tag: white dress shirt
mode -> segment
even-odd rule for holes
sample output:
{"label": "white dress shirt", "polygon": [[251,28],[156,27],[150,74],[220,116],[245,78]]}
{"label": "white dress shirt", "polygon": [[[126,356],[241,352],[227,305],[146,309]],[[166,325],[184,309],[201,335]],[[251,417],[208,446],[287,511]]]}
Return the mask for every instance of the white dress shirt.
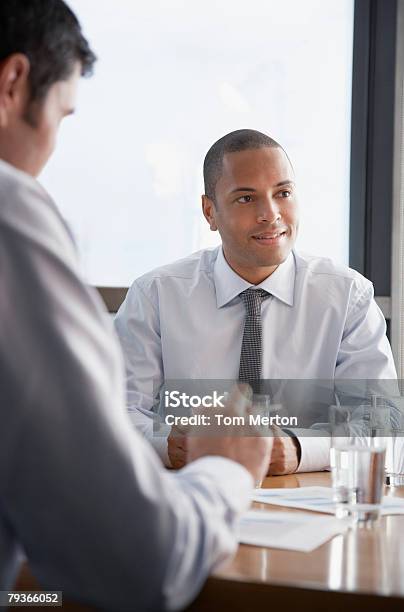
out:
{"label": "white dress shirt", "polygon": [[[156,401],[155,391],[166,379],[237,379],[246,310],[238,294],[252,286],[231,270],[220,248],[198,252],[184,259],[146,274],[134,282],[115,319],[115,325],[125,354],[127,374],[127,404],[133,422],[152,442],[164,461],[168,462],[166,438],[153,437],[151,410]],[[373,297],[373,284],[355,271],[324,258],[302,255],[294,251],[274,272],[258,286],[273,296],[262,303],[262,379],[396,379],[395,367],[387,338],[385,320]],[[312,471],[326,468],[329,463],[329,439],[299,436],[301,451],[300,471]]]}
{"label": "white dress shirt", "polygon": [[78,269],[75,249],[69,233],[52,201],[36,181],[0,161],[0,386],[1,390],[0,467],[0,590],[10,590],[16,577],[21,548],[26,552],[32,569],[43,588],[63,591],[63,595],[100,608],[115,610],[158,610],[183,608],[197,592],[208,573],[236,547],[234,524],[238,514],[248,506],[253,483],[250,474],[240,465],[224,458],[206,457],[175,474],[165,470],[152,448],[132,427],[125,408],[123,365],[119,345],[97,293],[83,285]]}

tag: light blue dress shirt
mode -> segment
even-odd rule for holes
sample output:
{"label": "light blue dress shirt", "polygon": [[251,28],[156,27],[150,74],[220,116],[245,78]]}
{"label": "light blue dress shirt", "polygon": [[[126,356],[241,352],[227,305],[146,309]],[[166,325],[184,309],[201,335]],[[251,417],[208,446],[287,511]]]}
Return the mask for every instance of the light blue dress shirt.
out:
{"label": "light blue dress shirt", "polygon": [[[238,295],[252,285],[236,274],[228,264],[220,247],[212,250],[203,250],[170,265],[164,266],[146,274],[134,282],[115,319],[116,328],[125,353],[127,376],[127,404],[133,422],[151,441],[164,460],[168,462],[166,439],[153,438],[150,410],[156,402],[155,390],[167,379],[237,379],[246,309]],[[374,300],[372,283],[355,271],[325,258],[303,255],[294,251],[274,273],[257,286],[269,292],[273,296],[262,303],[262,336],[263,340],[262,379],[386,379],[397,378],[383,315]],[[329,444],[326,438],[299,437],[302,453],[299,471],[323,470],[328,466]]]}

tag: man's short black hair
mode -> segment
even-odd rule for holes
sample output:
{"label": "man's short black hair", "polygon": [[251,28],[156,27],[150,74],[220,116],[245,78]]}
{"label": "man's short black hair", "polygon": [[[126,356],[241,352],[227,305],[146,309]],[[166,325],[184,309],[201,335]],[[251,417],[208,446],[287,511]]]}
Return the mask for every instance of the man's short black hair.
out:
{"label": "man's short black hair", "polygon": [[82,33],[80,24],[71,9],[61,0],[0,0],[0,62],[15,53],[21,53],[27,56],[30,62],[29,80],[31,101],[41,101],[46,95],[49,89],[54,83],[68,79],[72,73],[76,63],[80,62],[82,76],[90,76],[96,57]]}
{"label": "man's short black hair", "polygon": [[215,191],[217,182],[221,175],[224,154],[238,152],[251,149],[267,148],[279,148],[283,149],[279,143],[267,135],[258,131],[249,129],[241,129],[232,132],[224,136],[214,143],[207,153],[204,162],[204,174],[205,194],[215,203]]}

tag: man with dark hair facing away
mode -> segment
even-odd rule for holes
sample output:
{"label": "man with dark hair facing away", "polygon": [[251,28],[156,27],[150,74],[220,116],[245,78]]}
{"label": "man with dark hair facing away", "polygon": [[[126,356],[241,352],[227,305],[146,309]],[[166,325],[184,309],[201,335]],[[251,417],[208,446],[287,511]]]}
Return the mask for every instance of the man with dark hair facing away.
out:
{"label": "man with dark hair facing away", "polygon": [[[147,442],[132,428],[124,406],[124,385],[121,350],[97,293],[83,284],[71,235],[51,198],[35,179],[52,153],[61,119],[74,112],[76,89],[80,75],[90,75],[95,58],[73,13],[62,0],[2,0],[0,7],[0,263],[0,387],[1,391],[0,466],[0,592],[13,588],[23,550],[40,585],[50,591],[63,591],[64,596],[104,609],[158,610],[182,608],[194,597],[213,568],[236,549],[235,520],[248,505],[254,481],[263,475],[272,443],[267,438],[192,438],[189,457],[193,462],[177,474],[167,472]],[[243,412],[248,406],[248,399],[236,389],[227,411]]]}

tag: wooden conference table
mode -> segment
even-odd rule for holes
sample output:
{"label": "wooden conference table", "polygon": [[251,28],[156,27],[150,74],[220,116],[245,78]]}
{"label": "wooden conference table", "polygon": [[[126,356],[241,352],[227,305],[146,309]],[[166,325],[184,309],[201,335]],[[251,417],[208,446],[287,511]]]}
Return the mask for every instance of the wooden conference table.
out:
{"label": "wooden conference table", "polygon": [[[339,535],[310,553],[295,552],[241,545],[234,558],[219,569],[208,580],[200,595],[190,608],[190,612],[225,610],[233,612],[251,612],[257,610],[328,612],[346,610],[365,611],[398,610],[404,612],[404,516],[391,515],[380,519],[374,527],[351,530],[344,535]],[[262,486],[278,488],[313,486],[330,486],[330,473],[321,472],[267,478]],[[386,494],[404,497],[404,489],[386,490]],[[279,507],[256,503],[255,508],[280,511]],[[286,507],[284,511],[300,512]]]}
{"label": "wooden conference table", "polygon": [[[306,610],[313,612],[329,612],[347,610],[374,612],[395,610],[404,612],[404,515],[398,516],[391,515],[380,519],[378,523],[370,529],[363,528],[350,531],[343,535],[338,535],[311,553],[294,552],[241,545],[233,559],[222,566],[208,579],[204,588],[194,603],[188,608],[188,612],[205,612],[227,611],[236,612],[271,611]],[[322,472],[265,478],[263,487],[300,487],[317,485],[330,486],[330,474]],[[22,572],[16,589],[33,590],[33,584],[27,566]],[[82,610],[89,609],[64,601],[63,609]],[[278,507],[255,503],[255,507],[266,510],[283,510]],[[391,489],[386,493],[404,497],[404,489]],[[300,512],[286,507],[283,511]]]}

